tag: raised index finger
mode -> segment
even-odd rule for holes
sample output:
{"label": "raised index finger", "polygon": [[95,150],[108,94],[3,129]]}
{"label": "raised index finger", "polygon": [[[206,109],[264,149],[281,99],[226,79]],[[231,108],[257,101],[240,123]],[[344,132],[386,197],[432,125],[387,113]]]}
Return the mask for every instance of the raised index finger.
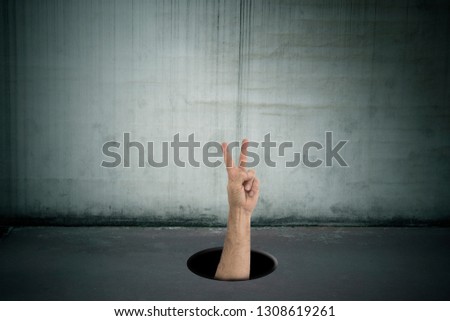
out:
{"label": "raised index finger", "polygon": [[223,144],[222,142],[222,147],[226,168],[232,168],[233,166],[233,162],[232,155],[231,151],[228,151],[228,144],[224,142]]}
{"label": "raised index finger", "polygon": [[242,142],[240,157],[239,162],[239,167],[245,168],[246,167],[247,157],[247,153],[248,143],[249,143],[247,139],[244,139]]}

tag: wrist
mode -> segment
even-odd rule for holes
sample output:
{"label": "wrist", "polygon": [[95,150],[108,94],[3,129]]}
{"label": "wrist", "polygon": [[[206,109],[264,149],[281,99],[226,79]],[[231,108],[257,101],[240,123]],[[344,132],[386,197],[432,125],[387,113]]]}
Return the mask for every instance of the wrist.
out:
{"label": "wrist", "polygon": [[230,206],[229,208],[229,212],[228,217],[231,218],[237,218],[242,219],[246,218],[250,219],[250,218],[252,214],[253,210],[249,210],[244,208],[245,207],[237,206]]}

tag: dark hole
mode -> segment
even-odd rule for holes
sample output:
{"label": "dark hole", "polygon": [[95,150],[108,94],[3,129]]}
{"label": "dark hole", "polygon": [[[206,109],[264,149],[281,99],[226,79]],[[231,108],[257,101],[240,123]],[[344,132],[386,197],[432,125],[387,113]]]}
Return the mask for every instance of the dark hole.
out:
{"label": "dark hole", "polygon": [[[222,252],[222,247],[217,247],[203,250],[194,254],[188,259],[187,264],[190,271],[200,276],[211,279],[214,279],[216,271]],[[251,250],[250,279],[254,279],[266,276],[274,271],[278,265],[276,258],[269,254],[261,251]]]}

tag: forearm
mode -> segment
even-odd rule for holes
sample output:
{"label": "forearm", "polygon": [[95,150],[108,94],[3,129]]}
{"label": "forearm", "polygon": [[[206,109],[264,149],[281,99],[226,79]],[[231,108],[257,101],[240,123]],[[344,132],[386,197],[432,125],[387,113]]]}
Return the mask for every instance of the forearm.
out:
{"label": "forearm", "polygon": [[250,243],[251,237],[250,233],[251,227],[251,214],[242,209],[230,209],[228,217],[227,230],[223,249],[220,261],[214,278],[222,280],[245,280],[249,279],[250,273],[250,251],[251,247]]}

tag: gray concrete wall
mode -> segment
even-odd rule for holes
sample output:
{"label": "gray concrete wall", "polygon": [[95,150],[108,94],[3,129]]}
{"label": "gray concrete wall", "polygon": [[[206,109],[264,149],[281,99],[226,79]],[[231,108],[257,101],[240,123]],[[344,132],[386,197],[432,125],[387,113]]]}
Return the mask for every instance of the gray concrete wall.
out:
{"label": "gray concrete wall", "polygon": [[324,143],[325,131],[332,131],[336,140],[349,140],[341,152],[349,167],[288,168],[260,165],[256,169],[261,181],[261,198],[254,216],[254,224],[348,223],[357,224],[441,222],[450,220],[450,139],[449,78],[450,68],[450,11],[448,1],[130,1],[18,1],[2,1],[1,15],[2,25],[1,208],[3,222],[48,222],[62,224],[114,224],[129,223],[197,225],[224,224],[226,217],[226,174],[224,168],[190,167],[138,168],[135,153],[131,168],[102,169],[102,144],[111,140],[123,141],[123,132],[130,132],[132,139],[144,143],[152,140],[158,148],[177,133],[185,140],[191,132],[203,144],[209,141],[231,141],[245,137],[260,142],[268,132],[276,142],[292,141],[299,152],[306,141],[314,140]]}

